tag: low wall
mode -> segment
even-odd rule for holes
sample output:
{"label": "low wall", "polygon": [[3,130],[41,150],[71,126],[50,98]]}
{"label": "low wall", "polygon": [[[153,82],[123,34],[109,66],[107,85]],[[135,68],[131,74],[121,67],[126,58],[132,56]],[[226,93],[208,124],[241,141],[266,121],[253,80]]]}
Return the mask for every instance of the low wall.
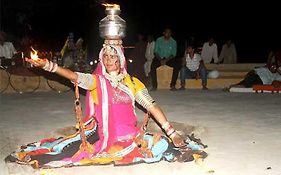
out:
{"label": "low wall", "polygon": [[[10,80],[5,70],[0,69],[0,92],[5,93],[10,93],[17,92],[21,93],[37,91],[49,91],[54,90],[58,92],[62,92],[70,90],[73,86],[68,80],[60,78],[59,76],[46,72],[42,72],[36,73],[29,72],[24,68],[18,70],[15,72],[11,72],[10,76]],[[208,88],[212,89],[223,88],[233,84],[237,83],[242,80],[246,73],[256,67],[260,67],[266,64],[260,63],[252,63],[250,64],[206,64],[207,70],[219,70],[220,76],[216,79],[208,79]],[[172,73],[172,68],[166,66],[162,66],[157,69],[158,89],[169,89]],[[194,89],[201,88],[201,80],[194,79],[186,81],[186,88]],[[178,79],[176,88],[179,88],[180,82]],[[37,83],[40,81],[40,84]]]}
{"label": "low wall", "polygon": [[45,72],[33,73],[29,71],[25,68],[21,68],[13,72],[7,73],[7,71],[5,70],[0,69],[0,92],[5,93],[12,93],[16,92],[20,93],[41,92],[55,90],[53,91],[61,92],[70,91],[73,86],[70,82],[69,80],[63,78],[58,76],[58,75]]}
{"label": "low wall", "polygon": [[[235,84],[242,80],[247,73],[251,70],[257,67],[260,67],[265,65],[265,63],[252,63],[246,64],[206,64],[206,68],[209,70],[215,70],[219,71],[219,77],[216,79],[208,79],[207,87],[211,89],[223,88],[228,86],[232,84]],[[168,66],[162,66],[157,69],[158,89],[169,89],[170,87],[170,83],[172,75],[172,68]],[[195,89],[197,89],[202,88],[201,83],[201,79],[195,80],[197,79],[186,80],[186,88]],[[180,84],[180,82],[178,78],[176,87],[179,88]]]}

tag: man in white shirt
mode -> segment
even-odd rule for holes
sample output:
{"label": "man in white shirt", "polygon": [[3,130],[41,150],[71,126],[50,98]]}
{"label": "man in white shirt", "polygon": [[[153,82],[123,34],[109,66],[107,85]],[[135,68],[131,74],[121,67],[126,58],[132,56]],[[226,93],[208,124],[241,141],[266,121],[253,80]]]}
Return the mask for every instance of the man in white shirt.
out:
{"label": "man in white shirt", "polygon": [[15,53],[16,55],[16,50],[11,42],[4,42],[2,46],[0,43],[0,57],[2,57],[8,59],[12,59],[14,55]]}
{"label": "man in white shirt", "polygon": [[7,42],[6,40],[6,36],[5,32],[1,31],[0,32],[0,66],[2,66],[6,67],[11,66],[12,62],[11,60],[16,53],[16,50],[11,42]]}
{"label": "man in white shirt", "polygon": [[212,60],[214,60],[214,63],[218,63],[218,51],[217,46],[214,40],[215,39],[211,37],[207,43],[206,41],[203,45],[201,53],[201,56],[204,61],[204,63],[212,63]]}
{"label": "man in white shirt", "polygon": [[188,46],[186,50],[185,56],[183,58],[182,67],[180,72],[181,86],[180,90],[185,90],[185,79],[196,78],[196,79],[201,78],[202,84],[202,88],[203,90],[207,90],[207,72],[204,62],[199,54],[195,53],[195,50],[193,46]]}
{"label": "man in white shirt", "polygon": [[8,59],[12,59],[14,55],[15,53],[16,55],[16,50],[11,42],[7,42],[6,39],[6,35],[5,33],[1,31],[0,34],[0,57],[3,58]]}

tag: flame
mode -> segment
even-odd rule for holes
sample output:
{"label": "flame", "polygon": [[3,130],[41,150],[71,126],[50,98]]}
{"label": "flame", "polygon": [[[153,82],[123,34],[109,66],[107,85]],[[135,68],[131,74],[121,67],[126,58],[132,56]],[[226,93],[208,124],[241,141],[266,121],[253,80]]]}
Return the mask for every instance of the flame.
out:
{"label": "flame", "polygon": [[38,56],[37,52],[38,54],[38,51],[34,49],[32,48],[34,47],[31,47],[32,51],[30,53],[31,59],[35,60],[39,59]]}
{"label": "flame", "polygon": [[114,4],[105,3],[101,4],[106,7],[106,9],[110,8],[111,9],[116,9],[120,10],[120,6],[118,4]]}

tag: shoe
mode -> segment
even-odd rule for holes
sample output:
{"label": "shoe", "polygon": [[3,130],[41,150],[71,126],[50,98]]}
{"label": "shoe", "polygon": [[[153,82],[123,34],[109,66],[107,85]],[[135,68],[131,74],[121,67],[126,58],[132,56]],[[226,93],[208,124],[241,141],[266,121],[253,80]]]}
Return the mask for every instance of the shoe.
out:
{"label": "shoe", "polygon": [[170,90],[172,91],[176,91],[178,90],[174,87],[171,87]]}
{"label": "shoe", "polygon": [[204,87],[203,85],[202,90],[208,90],[208,89],[205,85]]}
{"label": "shoe", "polygon": [[226,92],[230,92],[230,87],[224,87],[222,90]]}
{"label": "shoe", "polygon": [[180,87],[179,90],[185,90],[185,87]]}

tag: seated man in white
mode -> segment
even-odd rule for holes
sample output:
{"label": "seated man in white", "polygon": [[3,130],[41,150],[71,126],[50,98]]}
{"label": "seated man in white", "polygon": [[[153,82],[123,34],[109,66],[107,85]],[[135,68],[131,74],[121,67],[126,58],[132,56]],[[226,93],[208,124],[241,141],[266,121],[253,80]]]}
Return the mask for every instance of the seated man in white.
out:
{"label": "seated man in white", "polygon": [[207,72],[204,62],[199,54],[195,53],[195,50],[193,46],[188,46],[185,53],[185,56],[183,57],[182,66],[180,73],[181,86],[180,90],[185,90],[185,79],[196,78],[196,79],[201,78],[202,84],[202,88],[203,90],[207,90]]}
{"label": "seated man in white", "polygon": [[217,46],[215,42],[214,38],[211,37],[208,41],[204,43],[202,48],[201,55],[202,58],[206,64],[209,63],[218,63],[218,51]]}
{"label": "seated man in white", "polygon": [[5,33],[1,31],[0,34],[0,57],[3,58],[8,59],[12,59],[14,55],[14,53],[15,55],[17,51],[16,50],[14,47],[14,45],[10,42],[6,41],[6,35]]}

